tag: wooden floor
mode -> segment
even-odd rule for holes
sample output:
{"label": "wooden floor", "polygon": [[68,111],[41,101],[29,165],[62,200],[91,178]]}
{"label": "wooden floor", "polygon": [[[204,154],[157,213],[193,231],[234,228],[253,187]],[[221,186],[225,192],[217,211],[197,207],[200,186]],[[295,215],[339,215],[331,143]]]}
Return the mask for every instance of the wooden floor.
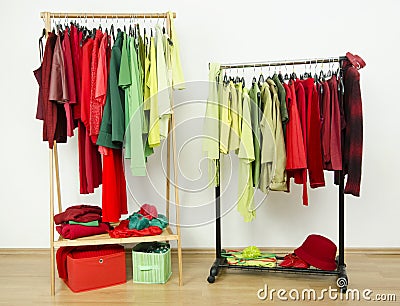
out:
{"label": "wooden floor", "polygon": [[[335,287],[336,277],[293,275],[286,274],[224,270],[219,276],[214,284],[208,284],[206,279],[214,257],[210,254],[184,254],[183,258],[184,276],[184,286],[178,287],[176,256],[173,256],[173,275],[166,285],[153,285],[133,284],[132,279],[129,256],[127,256],[127,284],[81,293],[72,293],[62,281],[56,279],[56,296],[50,296],[49,265],[49,254],[33,252],[29,254],[0,254],[0,305],[121,305],[125,304],[152,305],[205,305],[209,304],[222,305],[246,305],[274,303],[288,304],[292,301],[281,301],[275,296],[272,302],[269,298],[260,301],[257,296],[257,291],[266,284],[271,288],[278,290],[282,288],[288,291],[293,288],[300,290],[313,287],[317,292],[330,286]],[[378,293],[396,294],[396,302],[385,302],[386,305],[398,305],[400,300],[400,255],[346,254],[348,273],[350,284],[348,288],[369,289],[373,291],[371,297]],[[323,301],[295,302],[299,305],[322,303],[320,305],[365,305],[367,301],[332,301],[326,296]]]}

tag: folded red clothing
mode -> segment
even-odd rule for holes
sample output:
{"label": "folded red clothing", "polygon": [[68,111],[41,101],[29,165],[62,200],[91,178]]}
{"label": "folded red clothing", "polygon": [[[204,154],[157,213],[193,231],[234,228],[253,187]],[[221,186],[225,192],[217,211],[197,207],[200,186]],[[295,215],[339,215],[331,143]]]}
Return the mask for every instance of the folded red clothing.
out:
{"label": "folded red clothing", "polygon": [[159,235],[162,233],[162,229],[160,227],[156,226],[150,226],[146,228],[141,230],[131,229],[128,228],[129,222],[129,220],[124,220],[120,222],[120,224],[113,230],[109,231],[109,233],[110,237],[115,238],[139,237],[146,236],[150,236]]}
{"label": "folded red clothing", "polygon": [[57,232],[64,238],[69,239],[74,239],[82,237],[90,236],[95,235],[106,233],[110,230],[110,228],[109,224],[105,223],[100,223],[98,227],[89,227],[80,225],[66,224],[61,225],[56,227]]}
{"label": "folded red clothing", "polygon": [[77,205],[67,208],[65,211],[54,216],[54,221],[57,225],[66,222],[70,221],[83,222],[88,222],[92,221],[101,220],[102,210],[99,206],[86,205],[82,205]]}
{"label": "folded red clothing", "polygon": [[59,276],[62,279],[66,279],[68,278],[67,273],[67,255],[71,253],[76,247],[60,247],[57,251],[56,256],[57,268]]}
{"label": "folded red clothing", "polygon": [[121,245],[111,244],[113,245],[103,245],[85,246],[77,247],[73,250],[70,253],[71,257],[75,259],[89,258],[93,257],[102,256],[108,255],[121,252],[124,252],[124,247]]}

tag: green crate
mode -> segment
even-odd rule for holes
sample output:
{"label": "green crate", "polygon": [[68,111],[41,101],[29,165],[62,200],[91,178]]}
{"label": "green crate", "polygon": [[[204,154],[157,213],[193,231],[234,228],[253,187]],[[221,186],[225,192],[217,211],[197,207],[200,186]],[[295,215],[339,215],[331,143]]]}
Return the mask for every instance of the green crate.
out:
{"label": "green crate", "polygon": [[166,253],[149,253],[141,252],[148,243],[141,243],[132,248],[133,282],[138,283],[155,284],[166,283],[170,277],[172,273],[171,268],[171,252],[170,248]]}

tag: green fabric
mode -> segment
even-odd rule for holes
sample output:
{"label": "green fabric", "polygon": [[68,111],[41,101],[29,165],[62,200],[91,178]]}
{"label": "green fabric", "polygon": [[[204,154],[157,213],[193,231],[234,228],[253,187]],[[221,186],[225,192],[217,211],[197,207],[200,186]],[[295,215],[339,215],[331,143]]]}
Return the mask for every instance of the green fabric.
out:
{"label": "green fabric", "polygon": [[126,146],[126,150],[129,150],[131,162],[130,166],[131,172],[133,176],[146,176],[146,171],[144,147],[143,136],[143,99],[139,64],[137,51],[136,50],[134,39],[132,38],[129,43],[129,47],[131,74],[130,78],[132,80],[129,93],[130,93],[130,98],[128,107],[129,111],[129,122],[126,139],[130,141]]}
{"label": "green fabric", "polygon": [[122,144],[124,139],[124,109],[125,103],[124,90],[118,86],[118,81],[121,59],[121,52],[123,41],[123,34],[120,30],[117,35],[116,39],[112,48],[110,63],[110,70],[108,80],[107,96],[98,138],[97,145],[117,149],[122,148]]}
{"label": "green fabric", "polygon": [[[130,121],[130,116],[129,107],[131,96],[130,92],[130,88],[132,84],[131,73],[129,50],[129,44],[130,38],[123,32],[123,42],[121,52],[121,61],[119,73],[118,83],[120,87],[125,91],[125,99],[124,103],[125,107],[125,123],[124,128],[126,132]],[[125,134],[125,144],[124,142],[125,150],[125,158],[131,158],[131,150],[130,145],[131,141],[130,136],[130,132]]]}
{"label": "green fabric", "polygon": [[172,78],[171,83],[174,89],[185,89],[183,72],[182,70],[180,56],[180,51],[179,42],[175,30],[173,12],[168,12],[170,23],[170,38],[172,42],[172,45],[170,45],[170,49],[171,65],[170,69],[172,70]]}
{"label": "green fabric", "polygon": [[284,135],[286,135],[286,125],[289,119],[286,103],[286,92],[278,77],[279,76],[275,73],[272,78],[272,79],[277,87],[278,91],[279,104],[281,120],[283,128]]}
{"label": "green fabric", "polygon": [[253,181],[254,187],[258,188],[259,184],[260,173],[261,163],[261,152],[260,148],[261,142],[260,120],[260,91],[258,86],[255,82],[249,91],[249,95],[251,103],[251,121],[253,132],[253,140],[254,152],[255,158],[252,164],[253,177]]}
{"label": "green fabric", "polygon": [[79,225],[91,227],[95,227],[99,226],[99,221],[97,220],[93,221],[87,222],[82,222],[68,221],[69,224],[75,225]]}
{"label": "green fabric", "polygon": [[149,227],[150,221],[137,212],[136,212],[129,216],[129,223],[128,228],[130,229],[134,229],[141,230],[145,228]]}
{"label": "green fabric", "polygon": [[280,108],[277,88],[275,84],[271,79],[267,79],[267,82],[270,86],[270,90],[272,94],[273,109],[273,120],[271,129],[275,144],[275,160],[273,168],[273,174],[272,181],[270,185],[270,190],[281,191],[287,191],[287,187],[286,164],[286,151],[283,132],[281,119],[280,112]]}
{"label": "green fabric", "polygon": [[156,46],[157,68],[158,94],[158,103],[160,118],[159,124],[160,126],[160,136],[163,140],[167,137],[168,133],[168,125],[170,117],[172,112],[171,107],[171,102],[170,95],[172,94],[168,78],[168,74],[164,49],[163,35],[162,30],[159,25],[156,25]]}
{"label": "green fabric", "polygon": [[156,147],[160,145],[160,129],[159,122],[158,99],[158,93],[157,70],[156,53],[155,42],[154,37],[150,37],[150,50],[149,75],[146,84],[148,88],[149,97],[149,101],[148,105],[150,112],[149,130],[148,139],[149,146],[152,148]]}
{"label": "green fabric", "polygon": [[216,63],[210,63],[209,76],[209,87],[203,131],[204,135],[202,146],[203,151],[209,160],[209,172],[210,178],[214,183],[215,185],[219,186],[219,179],[217,176],[219,163],[217,162],[219,159],[219,131],[220,127],[219,118],[220,109],[219,107],[218,84],[217,80],[220,74],[220,64]]}
{"label": "green fabric", "polygon": [[221,88],[220,101],[220,108],[221,106],[220,115],[220,138],[219,136],[220,141],[219,145],[220,149],[220,152],[224,154],[228,154],[229,150],[229,139],[231,132],[231,123],[232,125],[230,98],[230,88],[229,84],[222,84]]}
{"label": "green fabric", "polygon": [[143,132],[143,136],[145,140],[145,151],[144,149],[146,159],[154,153],[153,148],[150,147],[149,142],[149,138],[150,112],[150,90],[148,86],[147,87],[149,77],[150,69],[150,59],[149,54],[150,56],[149,45],[143,45],[144,53],[144,65],[143,72],[144,70],[143,79],[143,107],[144,111]]}
{"label": "green fabric", "polygon": [[275,140],[273,134],[274,119],[272,118],[276,117],[276,112],[274,108],[269,85],[266,81],[261,87],[261,103],[264,107],[262,119],[260,123],[260,128],[262,135],[263,139],[261,151],[261,161],[260,182],[259,186],[260,190],[266,193],[269,191],[270,184],[272,180],[273,172],[273,166],[275,158]]}
{"label": "green fabric", "polygon": [[247,223],[255,218],[254,199],[253,177],[252,172],[252,163],[255,159],[253,137],[251,115],[251,103],[247,88],[243,88],[243,113],[241,132],[240,145],[238,153],[239,161],[239,170],[238,181],[239,179],[238,190],[239,194],[238,199],[237,209]]}
{"label": "green fabric", "polygon": [[235,151],[239,149],[239,138],[240,134],[239,127],[239,113],[238,96],[237,91],[235,87],[235,85],[231,80],[229,84],[229,88],[230,94],[229,93],[230,104],[230,108],[231,120],[232,120],[229,139],[229,151]]}
{"label": "green fabric", "polygon": [[154,219],[150,220],[150,226],[156,226],[162,229],[165,229],[168,225],[168,220],[166,216],[161,214],[158,214],[157,218],[152,218]]}

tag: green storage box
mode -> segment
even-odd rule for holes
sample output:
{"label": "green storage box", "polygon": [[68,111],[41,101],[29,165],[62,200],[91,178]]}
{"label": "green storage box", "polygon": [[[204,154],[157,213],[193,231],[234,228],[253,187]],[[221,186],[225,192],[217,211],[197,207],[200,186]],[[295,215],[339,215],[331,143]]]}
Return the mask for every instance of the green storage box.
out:
{"label": "green storage box", "polygon": [[132,249],[132,252],[133,282],[137,283],[156,284],[162,283],[166,283],[170,277],[172,273],[171,268],[171,251],[168,247],[168,251],[164,253],[148,253],[143,251],[155,244],[153,243],[140,243]]}

